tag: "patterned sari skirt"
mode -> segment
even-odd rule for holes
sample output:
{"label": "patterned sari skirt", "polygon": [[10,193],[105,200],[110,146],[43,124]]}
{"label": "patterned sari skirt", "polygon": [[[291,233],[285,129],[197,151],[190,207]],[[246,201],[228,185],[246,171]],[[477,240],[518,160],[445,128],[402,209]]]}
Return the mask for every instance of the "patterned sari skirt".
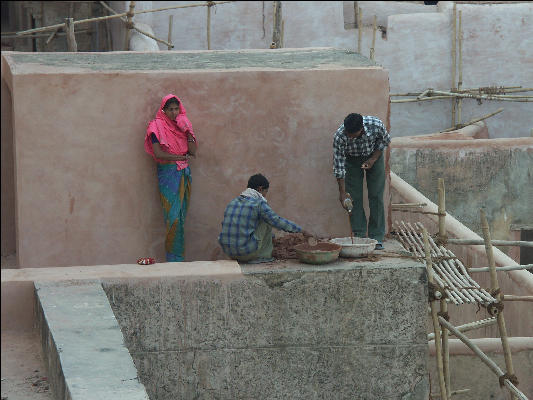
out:
{"label": "patterned sari skirt", "polygon": [[166,227],[166,232],[165,249],[168,262],[179,261],[184,261],[185,240],[184,233],[185,218],[189,204],[191,187],[191,173],[189,167],[178,171],[175,163],[157,164],[157,171],[160,195]]}

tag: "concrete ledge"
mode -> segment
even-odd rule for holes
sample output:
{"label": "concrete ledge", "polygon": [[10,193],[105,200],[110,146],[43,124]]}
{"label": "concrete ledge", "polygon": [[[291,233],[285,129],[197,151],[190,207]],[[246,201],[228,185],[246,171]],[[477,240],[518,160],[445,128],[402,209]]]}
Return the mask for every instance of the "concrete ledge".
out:
{"label": "concrete ledge", "polygon": [[146,266],[135,264],[127,264],[92,266],[83,266],[48,268],[1,269],[1,331],[31,330],[34,324],[35,316],[35,304],[34,281],[55,281],[109,279],[152,279],[170,276],[179,276],[185,279],[206,276],[231,277],[241,275],[239,264],[235,261],[220,260],[222,261],[210,261],[179,263],[158,263]]}
{"label": "concrete ledge", "polygon": [[36,282],[38,312],[37,317],[41,335],[44,356],[50,383],[57,399],[74,400],[116,400],[120,399],[137,400],[149,400],[144,386],[138,381],[137,372],[132,359],[123,342],[123,336],[100,283],[94,281],[81,283],[64,282],[60,283]]}

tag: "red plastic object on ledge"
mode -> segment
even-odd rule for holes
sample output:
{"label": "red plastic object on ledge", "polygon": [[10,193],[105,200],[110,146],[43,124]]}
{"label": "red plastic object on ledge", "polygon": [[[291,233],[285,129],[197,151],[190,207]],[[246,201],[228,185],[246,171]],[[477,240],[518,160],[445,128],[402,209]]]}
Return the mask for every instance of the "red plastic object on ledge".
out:
{"label": "red plastic object on ledge", "polygon": [[142,265],[146,265],[155,264],[155,260],[154,258],[142,257],[137,260],[137,264]]}

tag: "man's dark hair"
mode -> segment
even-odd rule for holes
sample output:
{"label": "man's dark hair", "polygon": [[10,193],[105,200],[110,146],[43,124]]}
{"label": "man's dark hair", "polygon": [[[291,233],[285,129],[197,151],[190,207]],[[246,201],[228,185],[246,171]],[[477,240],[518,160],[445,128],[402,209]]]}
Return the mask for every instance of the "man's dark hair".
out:
{"label": "man's dark hair", "polygon": [[363,118],[360,114],[354,113],[350,113],[344,120],[344,124],[345,132],[350,134],[358,132],[363,126]]}
{"label": "man's dark hair", "polygon": [[175,104],[179,105],[179,103],[178,101],[174,96],[166,101],[164,106],[163,109],[166,110],[171,104]]}
{"label": "man's dark hair", "polygon": [[249,178],[247,187],[255,190],[261,187],[264,189],[268,189],[269,187],[269,182],[267,178],[261,174],[255,174]]}

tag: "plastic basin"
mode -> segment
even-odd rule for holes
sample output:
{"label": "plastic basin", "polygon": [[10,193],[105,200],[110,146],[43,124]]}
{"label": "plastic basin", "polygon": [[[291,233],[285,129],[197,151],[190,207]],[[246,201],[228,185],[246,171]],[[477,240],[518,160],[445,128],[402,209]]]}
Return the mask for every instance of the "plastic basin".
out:
{"label": "plastic basin", "polygon": [[340,256],[343,257],[355,258],[360,257],[365,257],[373,252],[376,244],[377,244],[377,240],[368,238],[353,238],[353,245],[351,237],[345,237],[343,238],[335,238],[330,240],[331,243],[340,245],[342,248],[340,252]]}
{"label": "plastic basin", "polygon": [[326,242],[320,242],[314,246],[304,243],[295,246],[294,249],[300,261],[304,263],[313,264],[325,264],[337,260],[342,247],[338,244]]}

